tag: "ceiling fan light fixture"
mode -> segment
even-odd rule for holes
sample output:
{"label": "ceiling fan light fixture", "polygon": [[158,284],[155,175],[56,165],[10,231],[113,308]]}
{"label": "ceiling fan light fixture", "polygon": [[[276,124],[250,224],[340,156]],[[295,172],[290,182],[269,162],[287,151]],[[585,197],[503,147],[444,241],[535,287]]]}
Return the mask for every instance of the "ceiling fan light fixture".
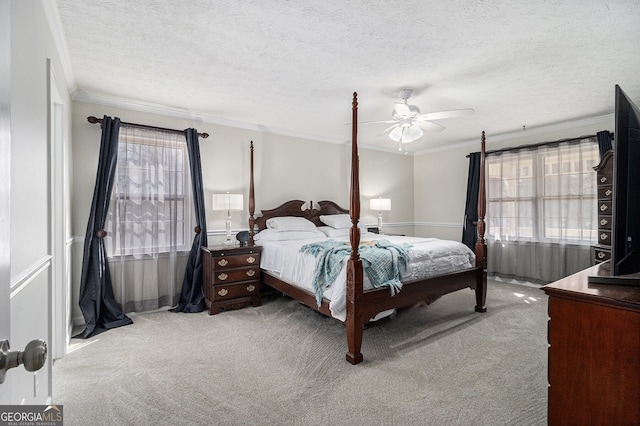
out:
{"label": "ceiling fan light fixture", "polygon": [[389,138],[399,144],[399,150],[402,150],[402,146],[412,142],[421,138],[424,134],[423,129],[434,132],[441,132],[447,128],[432,121],[437,120],[456,117],[473,114],[474,110],[470,108],[446,111],[439,111],[431,113],[422,114],[419,107],[415,105],[409,105],[407,100],[411,97],[413,90],[409,88],[402,88],[398,94],[402,100],[401,102],[395,102],[392,114],[392,120],[370,121],[364,123],[394,123],[380,134],[388,133]]}
{"label": "ceiling fan light fixture", "polygon": [[394,141],[399,142],[401,139],[403,135],[403,129],[401,126],[397,126],[389,133],[388,137]]}
{"label": "ceiling fan light fixture", "polygon": [[408,130],[409,135],[411,139],[411,141],[414,141],[422,137],[424,133],[422,129],[417,125],[413,124],[415,125],[410,126]]}
{"label": "ceiling fan light fixture", "polygon": [[413,142],[413,140],[411,137],[410,132],[408,129],[404,129],[402,135],[401,141],[405,144]]}
{"label": "ceiling fan light fixture", "polygon": [[396,103],[392,112],[392,118],[396,120],[408,119],[417,117],[420,113],[419,107],[415,105],[410,105],[403,103]]}

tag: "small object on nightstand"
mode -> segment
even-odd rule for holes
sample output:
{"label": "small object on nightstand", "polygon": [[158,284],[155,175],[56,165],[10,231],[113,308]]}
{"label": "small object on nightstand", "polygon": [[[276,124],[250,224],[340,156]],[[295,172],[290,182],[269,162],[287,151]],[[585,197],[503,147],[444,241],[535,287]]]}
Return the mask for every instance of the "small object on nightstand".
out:
{"label": "small object on nightstand", "polygon": [[405,234],[398,234],[394,233],[392,234],[388,233],[384,233],[380,234],[379,231],[380,230],[376,227],[368,227],[367,230],[369,232],[378,234],[382,235],[395,236],[405,236]]}
{"label": "small object on nightstand", "polygon": [[260,256],[262,247],[258,246],[246,247],[237,247],[219,246],[217,247],[201,247],[203,258],[203,287],[206,305],[210,315],[219,313],[220,309],[237,309],[251,304],[255,307],[262,305],[261,292]]}
{"label": "small object on nightstand", "polygon": [[236,234],[236,238],[239,242],[240,247],[244,247],[246,246],[248,242],[250,237],[249,235],[249,231],[241,231]]}

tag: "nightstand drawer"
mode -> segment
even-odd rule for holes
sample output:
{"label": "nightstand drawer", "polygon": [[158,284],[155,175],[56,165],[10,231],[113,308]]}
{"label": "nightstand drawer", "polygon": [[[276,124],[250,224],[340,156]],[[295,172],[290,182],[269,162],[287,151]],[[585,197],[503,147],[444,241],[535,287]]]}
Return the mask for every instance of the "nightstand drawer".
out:
{"label": "nightstand drawer", "polygon": [[259,253],[248,253],[244,254],[222,255],[213,257],[212,267],[217,271],[223,269],[228,269],[241,267],[248,266],[259,266],[260,260]]}
{"label": "nightstand drawer", "polygon": [[251,281],[246,282],[221,285],[215,285],[213,289],[213,302],[219,302],[225,300],[235,299],[240,297],[251,296],[258,294],[260,290],[260,286],[259,282]]}
{"label": "nightstand drawer", "polygon": [[215,268],[213,272],[214,284],[231,283],[240,281],[253,280],[258,280],[260,276],[260,270],[258,265],[253,267],[232,269],[221,269]]}

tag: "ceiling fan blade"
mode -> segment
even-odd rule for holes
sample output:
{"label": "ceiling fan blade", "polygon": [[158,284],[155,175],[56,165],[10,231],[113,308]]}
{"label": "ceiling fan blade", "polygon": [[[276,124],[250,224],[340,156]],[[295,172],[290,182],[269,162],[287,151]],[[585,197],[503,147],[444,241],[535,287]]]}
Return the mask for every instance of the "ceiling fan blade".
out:
{"label": "ceiling fan blade", "polygon": [[434,120],[450,118],[463,116],[472,114],[475,112],[473,108],[467,108],[465,109],[453,110],[422,114],[418,116],[426,120]]}
{"label": "ceiling fan blade", "polygon": [[380,135],[384,134],[401,125],[399,123],[393,124],[395,125],[390,126],[381,132]]}
{"label": "ceiling fan blade", "polygon": [[411,116],[411,111],[408,105],[404,103],[395,103],[394,110],[395,114],[401,117],[407,117],[407,118]]}
{"label": "ceiling fan blade", "polygon": [[[372,121],[362,122],[358,122],[358,124],[366,124],[385,123],[395,123],[398,121],[394,120],[382,120],[378,121]],[[345,125],[350,125],[353,123],[345,123]]]}
{"label": "ceiling fan blade", "polygon": [[439,124],[428,121],[421,117],[419,117],[419,118],[415,120],[415,123],[422,128],[433,132],[440,132],[446,129],[446,127]]}

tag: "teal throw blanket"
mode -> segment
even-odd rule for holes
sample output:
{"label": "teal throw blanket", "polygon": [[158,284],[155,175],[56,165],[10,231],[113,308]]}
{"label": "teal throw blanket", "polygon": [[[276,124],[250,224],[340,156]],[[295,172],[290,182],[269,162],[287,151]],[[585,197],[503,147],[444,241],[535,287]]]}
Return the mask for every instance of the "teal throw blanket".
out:
{"label": "teal throw blanket", "polygon": [[[409,258],[408,249],[412,246],[406,243],[398,245],[383,239],[360,245],[358,250],[363,263],[364,270],[373,287],[378,288],[384,286],[390,287],[391,294],[395,295],[402,287],[401,278],[401,269],[405,269]],[[321,242],[308,244],[301,247],[300,252],[310,254],[318,258],[318,266],[313,282],[313,286],[318,306],[320,307],[324,291],[334,281],[341,271],[343,259],[351,254],[351,246],[346,242],[340,242],[333,240],[329,240]]]}

